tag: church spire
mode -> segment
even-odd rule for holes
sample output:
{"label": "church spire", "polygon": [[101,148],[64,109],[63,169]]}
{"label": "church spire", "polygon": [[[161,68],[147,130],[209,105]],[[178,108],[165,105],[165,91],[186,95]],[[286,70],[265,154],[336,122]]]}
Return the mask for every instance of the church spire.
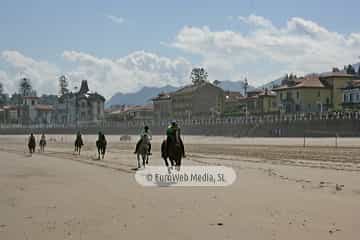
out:
{"label": "church spire", "polygon": [[88,92],[89,92],[89,90],[87,80],[82,80],[81,85],[79,92],[79,94],[84,94]]}

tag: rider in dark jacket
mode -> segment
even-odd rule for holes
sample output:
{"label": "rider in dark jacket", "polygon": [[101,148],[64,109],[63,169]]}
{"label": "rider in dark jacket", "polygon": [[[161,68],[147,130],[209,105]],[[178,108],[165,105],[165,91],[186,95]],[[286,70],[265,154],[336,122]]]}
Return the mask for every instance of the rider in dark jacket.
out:
{"label": "rider in dark jacket", "polygon": [[104,134],[101,132],[99,132],[98,135],[98,141],[102,141],[102,142],[106,143],[106,139]]}

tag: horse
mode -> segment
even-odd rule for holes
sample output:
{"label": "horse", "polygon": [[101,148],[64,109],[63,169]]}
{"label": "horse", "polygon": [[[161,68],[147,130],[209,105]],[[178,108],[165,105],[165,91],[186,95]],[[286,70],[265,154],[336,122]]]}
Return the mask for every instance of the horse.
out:
{"label": "horse", "polygon": [[28,146],[30,154],[34,153],[35,151],[36,145],[36,141],[34,136],[30,136],[28,144]]}
{"label": "horse", "polygon": [[76,138],[75,142],[74,146],[75,144],[75,153],[79,153],[77,154],[80,155],[82,146],[84,145],[82,140],[81,136],[78,135]]}
{"label": "horse", "polygon": [[[180,144],[176,139],[170,138],[169,137],[169,141],[165,140],[163,141],[161,145],[162,157],[164,160],[165,164],[168,168],[170,167],[168,162],[168,158],[170,161],[171,167],[175,167],[179,172],[181,166],[182,158],[182,149]],[[166,145],[169,143],[169,146]]]}
{"label": "horse", "polygon": [[40,152],[44,152],[46,144],[46,140],[45,139],[41,139],[39,143],[40,147]]}
{"label": "horse", "polygon": [[140,159],[140,155],[142,159],[143,168],[144,167],[145,169],[145,165],[148,164],[149,156],[149,145],[150,141],[148,136],[146,135],[145,134],[142,138],[142,140],[136,153],[137,153],[138,168],[141,168]]}
{"label": "horse", "polygon": [[100,138],[96,141],[96,145],[98,152],[98,160],[100,160],[100,154],[102,157],[103,160],[105,155],[107,142],[106,141],[105,136],[102,137],[104,138]]}

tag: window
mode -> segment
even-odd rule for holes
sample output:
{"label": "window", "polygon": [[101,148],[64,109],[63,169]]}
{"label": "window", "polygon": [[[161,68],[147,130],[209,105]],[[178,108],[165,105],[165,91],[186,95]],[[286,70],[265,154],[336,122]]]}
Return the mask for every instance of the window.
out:
{"label": "window", "polygon": [[321,95],[320,90],[318,90],[317,96],[320,97]]}
{"label": "window", "polygon": [[299,91],[297,91],[296,94],[297,99],[301,98],[300,97]]}

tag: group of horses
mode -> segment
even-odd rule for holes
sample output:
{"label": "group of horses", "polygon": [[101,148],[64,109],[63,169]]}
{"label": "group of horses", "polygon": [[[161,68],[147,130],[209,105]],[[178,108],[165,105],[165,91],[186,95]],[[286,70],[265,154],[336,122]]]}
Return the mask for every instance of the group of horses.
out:
{"label": "group of horses", "polygon": [[[98,153],[98,160],[103,159],[104,159],[106,151],[107,142],[105,138],[105,136],[100,137],[102,138],[98,137],[100,138],[96,141],[96,145]],[[74,153],[80,155],[81,153],[81,149],[84,144],[81,136],[79,135],[77,135],[77,136],[74,143]]]}
{"label": "group of horses", "polygon": [[[180,169],[182,158],[182,151],[180,143],[178,141],[169,139],[170,141],[164,140],[161,145],[161,155],[167,168],[171,168],[175,167],[176,169]],[[150,141],[149,137],[145,135],[142,140],[136,153],[137,155],[137,165],[138,169],[145,166],[149,164],[149,145]],[[106,143],[105,135],[96,141],[96,145],[98,153],[98,160],[104,159],[106,151],[107,141]],[[74,154],[81,155],[81,149],[84,144],[81,135],[77,135],[74,144]],[[35,138],[30,138],[28,145],[30,154],[34,153],[36,145]],[[45,152],[46,141],[41,139],[40,144],[40,152]],[[142,164],[140,163],[142,159]]]}
{"label": "group of horses", "polygon": [[[31,136],[28,143],[28,146],[30,154],[34,153],[36,148],[36,142],[35,137]],[[38,151],[43,152],[45,151],[46,141],[47,140],[41,139],[39,143],[40,149],[40,150]]]}
{"label": "group of horses", "polygon": [[[163,159],[166,166],[166,167],[171,168],[175,167],[175,168],[179,170],[181,165],[182,157],[182,150],[181,146],[179,142],[175,140],[169,140],[171,141],[164,140],[161,145],[161,155]],[[147,135],[143,136],[142,140],[136,153],[137,155],[138,169],[142,168],[141,167],[141,159],[142,161],[142,166],[145,168],[149,161],[149,145],[150,141],[149,137]]]}

